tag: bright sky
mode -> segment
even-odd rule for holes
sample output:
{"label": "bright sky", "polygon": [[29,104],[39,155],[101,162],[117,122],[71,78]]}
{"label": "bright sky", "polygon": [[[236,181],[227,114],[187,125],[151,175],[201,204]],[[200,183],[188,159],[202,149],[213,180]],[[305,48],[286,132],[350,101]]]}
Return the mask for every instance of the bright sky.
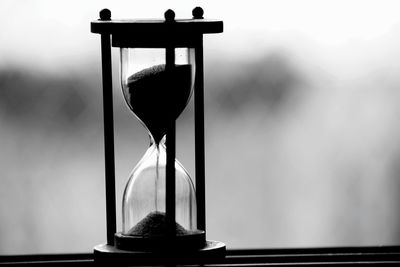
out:
{"label": "bright sky", "polygon": [[99,10],[106,7],[112,11],[115,18],[148,18],[161,17],[166,9],[170,8],[174,9],[178,17],[190,17],[192,8],[201,5],[205,11],[205,17],[223,19],[225,30],[223,35],[206,37],[206,49],[232,56],[246,57],[252,55],[258,55],[261,50],[282,45],[301,48],[304,43],[323,54],[326,49],[333,50],[352,47],[394,34],[400,35],[400,17],[398,13],[400,2],[393,0],[337,0],[333,1],[309,0],[297,1],[293,0],[205,1],[136,1],[132,0],[114,1],[75,1],[27,0],[23,1],[3,0],[0,11],[0,65],[9,64],[17,64],[29,67],[50,69],[57,65],[73,66],[77,63],[84,64],[88,55],[98,57],[99,37],[90,33],[89,22],[97,18]]}

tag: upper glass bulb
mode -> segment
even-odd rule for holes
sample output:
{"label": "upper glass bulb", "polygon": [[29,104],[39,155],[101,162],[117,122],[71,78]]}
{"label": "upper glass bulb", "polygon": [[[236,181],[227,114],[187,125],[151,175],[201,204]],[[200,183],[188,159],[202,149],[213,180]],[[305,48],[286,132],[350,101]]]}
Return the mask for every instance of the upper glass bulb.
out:
{"label": "upper glass bulb", "polygon": [[194,75],[193,52],[188,48],[175,48],[175,65],[170,70],[166,71],[165,56],[165,49],[135,49],[121,48],[121,78],[123,91],[125,99],[129,107],[148,130],[155,142],[159,143],[164,135],[169,121],[177,119],[186,106],[192,94],[194,81]]}

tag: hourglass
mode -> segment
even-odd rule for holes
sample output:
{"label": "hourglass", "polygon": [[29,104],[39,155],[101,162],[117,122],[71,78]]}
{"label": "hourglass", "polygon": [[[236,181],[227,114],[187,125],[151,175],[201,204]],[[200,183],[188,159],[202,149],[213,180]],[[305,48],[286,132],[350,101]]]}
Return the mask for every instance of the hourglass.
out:
{"label": "hourglass", "polygon": [[[175,121],[185,108],[192,93],[194,77],[194,55],[190,48],[145,48],[121,48],[121,77],[123,93],[128,106],[147,129],[150,137],[150,146],[141,160],[131,173],[123,195],[122,214],[123,231],[116,236],[118,246],[124,248],[141,248],[148,247],[152,248],[164,246],[164,242],[169,242],[167,228],[166,174],[167,162],[166,143],[171,137]],[[197,230],[195,189],[192,180],[184,168],[178,161],[174,160],[173,165],[175,173],[172,178],[175,183],[175,221],[171,230],[175,230],[176,239],[175,244],[182,240],[185,247],[189,243],[200,248],[203,244],[204,231]],[[167,58],[167,53],[171,53],[171,58]],[[170,212],[174,212],[171,208]]]}
{"label": "hourglass", "polygon": [[[100,12],[100,20],[91,22],[91,32],[101,34],[102,47],[103,90],[106,182],[107,244],[95,246],[95,261],[112,263],[117,260],[127,264],[154,261],[166,262],[199,261],[203,262],[223,258],[225,254],[225,245],[217,241],[206,240],[205,217],[204,152],[204,115],[202,35],[208,33],[222,33],[222,21],[203,19],[203,10],[198,7],[193,10],[193,19],[175,20],[175,13],[171,10],[165,11],[165,20],[111,20],[111,12],[105,9]],[[120,48],[120,67],[122,92],[128,106],[149,133],[150,145],[142,158],[130,174],[123,194],[122,209],[122,231],[116,234],[115,203],[114,152],[110,36],[112,40],[112,46]],[[191,97],[194,93],[195,113],[195,160],[196,174],[194,183],[187,171],[175,157],[176,151],[176,121],[187,105]]]}

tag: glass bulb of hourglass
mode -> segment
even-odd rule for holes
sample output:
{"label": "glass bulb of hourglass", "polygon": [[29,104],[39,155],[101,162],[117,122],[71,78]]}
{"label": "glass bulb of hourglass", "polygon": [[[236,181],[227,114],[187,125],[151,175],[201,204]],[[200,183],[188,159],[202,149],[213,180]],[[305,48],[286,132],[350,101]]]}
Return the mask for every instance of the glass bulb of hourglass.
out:
{"label": "glass bulb of hourglass", "polygon": [[[175,65],[167,72],[165,68],[165,49],[135,49],[121,48],[121,62],[122,88],[126,102],[136,116],[148,130],[150,138],[150,146],[143,157],[130,174],[128,182],[123,195],[123,234],[143,236],[162,235],[165,231],[165,206],[166,157],[165,136],[168,123],[172,120],[176,120],[187,105],[193,89],[194,65],[192,61],[192,51],[187,48],[175,48]],[[176,234],[185,234],[196,230],[196,201],[194,188],[191,178],[181,164],[176,159],[175,163],[176,181]]]}
{"label": "glass bulb of hourglass", "polygon": [[[123,233],[127,235],[141,235],[145,236],[162,235],[165,231],[165,196],[166,153],[165,146],[162,140],[159,145],[153,143],[146,152],[144,156],[132,172],[124,192],[123,209]],[[196,230],[196,202],[193,184],[187,172],[179,162],[175,160],[176,176],[176,226],[177,234],[185,234],[192,230]]]}

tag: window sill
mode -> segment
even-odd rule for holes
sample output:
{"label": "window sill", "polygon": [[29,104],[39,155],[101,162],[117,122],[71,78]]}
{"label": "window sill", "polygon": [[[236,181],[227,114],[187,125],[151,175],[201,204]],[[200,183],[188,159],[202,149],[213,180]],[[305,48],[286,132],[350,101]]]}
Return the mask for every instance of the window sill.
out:
{"label": "window sill", "polygon": [[[400,264],[400,246],[381,246],[377,247],[344,247],[322,248],[305,248],[263,249],[237,249],[227,250],[227,255],[223,262],[206,264],[203,266],[279,266],[314,265],[340,265],[355,264],[359,265],[380,264]],[[32,265],[41,266],[45,265],[52,266],[94,266],[93,253],[83,253],[81,254],[57,254],[35,255],[16,255],[0,256],[0,266],[23,266]]]}

